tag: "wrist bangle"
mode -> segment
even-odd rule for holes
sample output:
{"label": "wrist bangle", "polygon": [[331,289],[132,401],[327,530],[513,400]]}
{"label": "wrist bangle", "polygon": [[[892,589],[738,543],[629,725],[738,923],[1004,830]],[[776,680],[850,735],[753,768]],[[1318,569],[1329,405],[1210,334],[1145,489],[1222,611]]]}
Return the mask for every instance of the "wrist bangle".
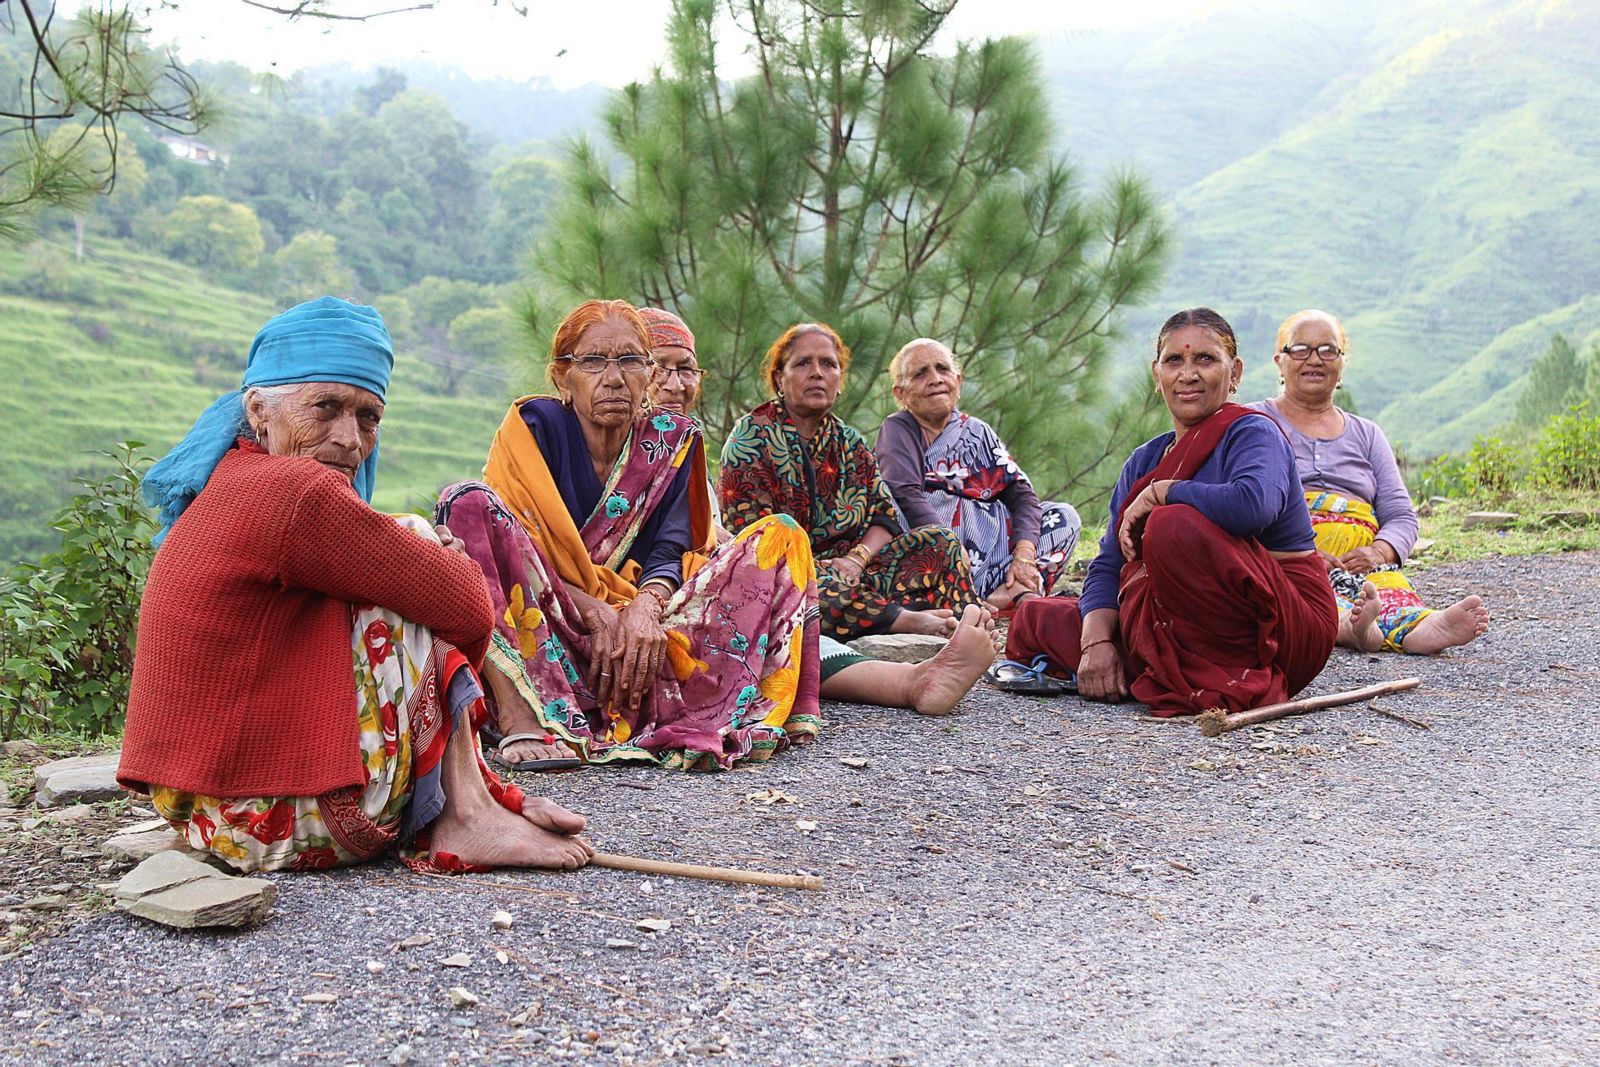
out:
{"label": "wrist bangle", "polygon": [[1080,648],[1080,657],[1084,654],[1091,648],[1097,645],[1104,644],[1115,644],[1112,638],[1101,638],[1084,643]]}
{"label": "wrist bangle", "polygon": [[663,594],[659,585],[655,583],[651,583],[640,587],[640,593],[652,596],[658,603],[660,612],[664,613],[666,611],[669,597]]}
{"label": "wrist bangle", "polygon": [[865,567],[872,557],[870,552],[863,544],[857,544],[846,554],[848,558],[852,559],[862,566]]}

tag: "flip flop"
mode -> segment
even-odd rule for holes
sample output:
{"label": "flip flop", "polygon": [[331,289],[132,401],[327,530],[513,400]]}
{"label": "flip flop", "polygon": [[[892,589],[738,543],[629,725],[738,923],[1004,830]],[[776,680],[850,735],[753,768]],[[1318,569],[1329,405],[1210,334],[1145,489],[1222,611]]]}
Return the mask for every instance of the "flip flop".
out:
{"label": "flip flop", "polygon": [[490,738],[494,747],[486,753],[487,757],[505,771],[549,772],[564,771],[576,769],[582,765],[582,761],[575,755],[564,757],[550,757],[512,762],[503,755],[506,745],[522,741],[533,741],[547,745],[556,745],[559,739],[547,731],[516,733],[497,738],[492,732],[485,730],[486,737]]}
{"label": "flip flop", "polygon": [[1068,679],[1055,678],[1045,674],[1052,664],[1047,656],[1041,654],[1028,663],[1007,659],[1000,659],[986,671],[984,677],[992,686],[1005,692],[1042,696],[1075,694],[1077,689],[1075,676]]}

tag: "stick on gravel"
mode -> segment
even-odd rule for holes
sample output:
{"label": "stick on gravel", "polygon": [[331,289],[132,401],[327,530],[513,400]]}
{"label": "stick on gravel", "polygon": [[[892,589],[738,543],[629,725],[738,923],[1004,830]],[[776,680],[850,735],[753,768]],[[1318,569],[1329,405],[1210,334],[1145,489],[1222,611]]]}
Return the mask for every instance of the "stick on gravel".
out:
{"label": "stick on gravel", "polygon": [[656,860],[596,852],[589,862],[593,866],[666,876],[693,878],[726,882],[811,890],[820,890],[824,887],[822,877],[812,875],[796,875],[746,871],[734,869]]}
{"label": "stick on gravel", "polygon": [[1357,689],[1275,704],[1229,715],[1220,709],[1213,709],[1198,716],[1197,722],[1204,736],[1212,737],[1244,727],[1293,715],[1332,707],[1351,704],[1418,687],[1422,683],[1419,678],[1412,677],[1371,685]]}

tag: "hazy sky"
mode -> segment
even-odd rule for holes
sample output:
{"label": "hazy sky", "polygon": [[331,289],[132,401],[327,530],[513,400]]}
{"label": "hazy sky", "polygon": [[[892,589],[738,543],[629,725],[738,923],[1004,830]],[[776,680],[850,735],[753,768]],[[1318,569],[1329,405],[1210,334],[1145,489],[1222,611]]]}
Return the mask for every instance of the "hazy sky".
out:
{"label": "hazy sky", "polygon": [[[527,17],[519,16],[502,0],[439,0],[433,10],[392,14],[363,23],[305,19],[294,22],[234,0],[182,0],[173,11],[154,3],[148,17],[158,40],[175,41],[185,59],[233,59],[257,70],[271,70],[286,75],[301,67],[347,61],[361,68],[413,57],[460,67],[476,77],[544,78],[563,88],[597,81],[615,87],[643,77],[665,56],[661,32],[669,0],[529,0]],[[1217,0],[1120,0],[1115,4],[1069,0],[966,0],[958,6],[946,29],[952,37],[976,37],[1018,33],[1070,33],[1178,19],[1218,6]],[[359,13],[407,6],[412,0],[337,0],[333,10]]]}

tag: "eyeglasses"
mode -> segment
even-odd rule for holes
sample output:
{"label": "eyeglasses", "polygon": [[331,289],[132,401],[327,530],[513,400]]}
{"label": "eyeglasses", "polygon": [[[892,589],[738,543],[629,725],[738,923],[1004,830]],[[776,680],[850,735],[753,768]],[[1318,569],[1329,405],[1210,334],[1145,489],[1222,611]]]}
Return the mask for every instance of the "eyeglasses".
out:
{"label": "eyeglasses", "polygon": [[653,361],[645,355],[634,353],[626,353],[615,357],[592,353],[557,356],[558,361],[565,362],[583,374],[597,376],[605,372],[613,364],[626,376],[634,376],[646,373],[653,365]]}
{"label": "eyeglasses", "polygon": [[685,385],[694,385],[698,383],[704,372],[702,368],[683,366],[665,366],[658,363],[654,365],[654,375],[664,382],[675,374]]}
{"label": "eyeglasses", "polygon": [[1331,344],[1323,344],[1315,346],[1304,344],[1294,344],[1283,347],[1280,351],[1292,359],[1302,361],[1314,354],[1324,361],[1331,361],[1342,357],[1344,353],[1338,346]]}

